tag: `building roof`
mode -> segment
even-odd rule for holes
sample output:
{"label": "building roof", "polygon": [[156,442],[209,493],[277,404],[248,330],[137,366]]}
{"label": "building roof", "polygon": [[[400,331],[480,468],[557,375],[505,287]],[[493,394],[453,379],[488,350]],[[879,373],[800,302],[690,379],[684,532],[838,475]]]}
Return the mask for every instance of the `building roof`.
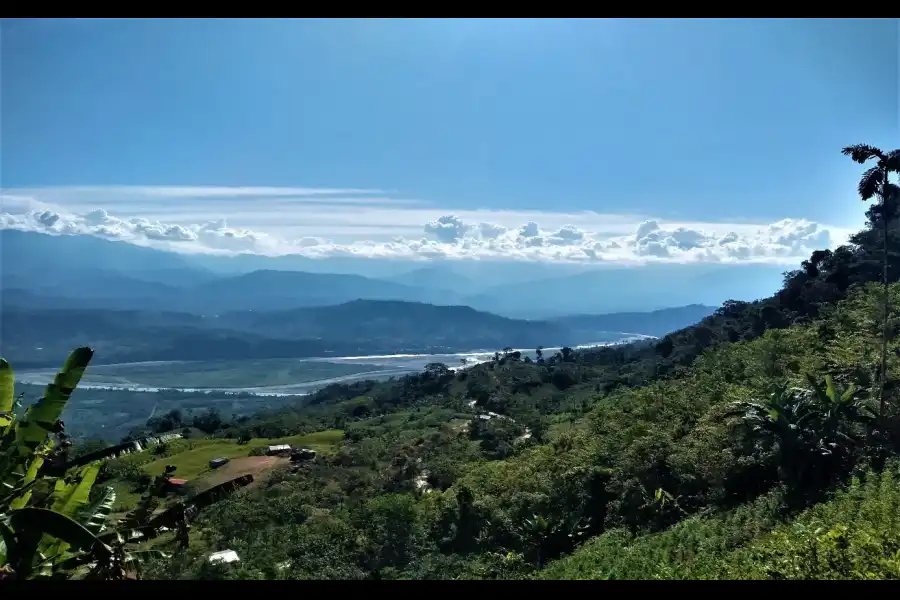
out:
{"label": "building roof", "polygon": [[281,444],[279,445],[271,445],[267,448],[271,451],[290,450],[291,448],[289,444]]}
{"label": "building roof", "polygon": [[240,560],[236,552],[232,550],[225,550],[210,554],[207,560],[211,563],[220,562],[228,563],[237,562]]}

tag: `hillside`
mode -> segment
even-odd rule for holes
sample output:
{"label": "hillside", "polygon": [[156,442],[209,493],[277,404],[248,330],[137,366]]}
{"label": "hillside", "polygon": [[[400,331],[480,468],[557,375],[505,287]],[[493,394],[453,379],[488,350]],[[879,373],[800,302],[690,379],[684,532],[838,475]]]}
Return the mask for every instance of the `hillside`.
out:
{"label": "hillside", "polygon": [[[880,531],[878,546],[854,533],[847,551],[863,557],[880,576],[890,576],[890,567],[872,564],[873,553],[900,540],[895,508],[900,492],[897,467],[869,476],[831,504],[803,511],[845,484],[857,464],[866,469],[867,448],[853,445],[838,463],[826,461],[834,480],[792,479],[784,461],[810,459],[778,453],[778,446],[753,444],[754,434],[728,413],[737,402],[767,397],[773,379],[806,386],[805,374],[831,373],[839,382],[876,363],[876,330],[866,318],[877,304],[878,290],[869,288],[836,305],[828,318],[784,329],[773,329],[751,340],[721,345],[694,360],[690,370],[670,379],[597,393],[608,380],[601,356],[584,354],[548,357],[543,364],[527,363],[509,356],[456,375],[433,371],[392,383],[334,386],[311,397],[307,408],[273,412],[233,423],[227,436],[273,437],[340,426],[346,432],[335,453],[308,466],[299,474],[281,474],[203,517],[203,541],[168,567],[186,576],[245,578],[612,578],[771,577],[770,559],[795,539],[828,545],[827,538],[811,538],[805,522],[839,533],[844,526],[866,526],[860,532]],[[203,553],[226,545],[242,556],[241,565],[211,573],[200,560]],[[801,565],[809,577],[835,577],[837,567]],[[281,573],[270,566],[288,559],[294,566]],[[480,420],[487,411],[507,416]],[[782,577],[798,576],[796,571],[781,570]],[[900,300],[900,286],[894,286],[893,300]]]}
{"label": "hillside", "polygon": [[[877,239],[864,230],[848,248],[814,253],[774,296],[755,303],[730,302],[696,324],[652,342],[526,359],[513,352],[455,374],[440,364],[394,382],[333,385],[309,397],[302,406],[277,409],[221,425],[217,435],[255,439],[341,429],[344,438],[332,452],[293,472],[274,472],[265,483],[230,500],[201,518],[202,533],[184,554],[152,569],[189,578],[357,579],[686,578],[899,578],[894,552],[900,541],[900,462],[900,433],[895,396],[891,394],[883,419],[868,419],[877,410],[880,288],[877,284]],[[211,568],[202,560],[206,552],[227,547],[236,550],[242,562],[226,568]],[[900,377],[900,342],[889,339],[889,381]],[[889,303],[900,306],[900,284],[892,285]]]}

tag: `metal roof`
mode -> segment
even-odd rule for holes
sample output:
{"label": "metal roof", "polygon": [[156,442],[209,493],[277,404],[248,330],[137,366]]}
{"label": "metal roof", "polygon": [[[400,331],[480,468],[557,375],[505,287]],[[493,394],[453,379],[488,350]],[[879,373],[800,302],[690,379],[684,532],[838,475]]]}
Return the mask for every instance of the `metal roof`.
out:
{"label": "metal roof", "polygon": [[240,560],[239,557],[235,551],[228,549],[230,550],[226,550],[213,553],[207,558],[210,563],[222,562],[227,563],[237,562]]}

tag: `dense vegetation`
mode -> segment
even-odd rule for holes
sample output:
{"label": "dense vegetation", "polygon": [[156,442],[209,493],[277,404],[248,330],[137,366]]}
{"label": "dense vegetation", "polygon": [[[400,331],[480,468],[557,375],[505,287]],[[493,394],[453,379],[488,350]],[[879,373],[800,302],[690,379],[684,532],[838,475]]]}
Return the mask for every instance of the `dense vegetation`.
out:
{"label": "dense vegetation", "polygon": [[[845,151],[856,162],[876,161],[860,180],[860,197],[877,201],[867,214],[869,225],[842,248],[814,252],[774,296],[754,303],[730,302],[697,324],[655,341],[527,359],[509,349],[490,362],[455,372],[440,363],[398,381],[331,386],[312,396],[304,406],[279,409],[219,424],[213,435],[241,441],[343,429],[343,441],[297,469],[275,469],[259,484],[201,513],[185,552],[148,564],[145,576],[217,579],[676,578],[791,578],[854,579],[900,578],[900,426],[898,313],[889,309],[900,304],[896,186],[889,185],[888,172],[900,172],[900,155],[858,145]],[[229,547],[242,559],[230,565],[208,563],[207,554]]]}

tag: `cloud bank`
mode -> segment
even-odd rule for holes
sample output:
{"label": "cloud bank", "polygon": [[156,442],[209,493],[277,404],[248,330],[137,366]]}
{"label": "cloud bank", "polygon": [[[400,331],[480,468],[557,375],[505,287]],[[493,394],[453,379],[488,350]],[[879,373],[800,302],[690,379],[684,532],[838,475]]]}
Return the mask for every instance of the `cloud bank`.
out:
{"label": "cloud bank", "polygon": [[533,211],[449,210],[420,201],[392,198],[380,190],[259,187],[248,188],[210,187],[82,187],[6,190],[0,193],[0,228],[56,234],[88,235],[187,253],[235,254],[244,252],[271,256],[296,254],[314,258],[347,257],[416,260],[441,259],[513,260],[584,263],[750,263],[795,264],[816,249],[833,247],[845,241],[851,231],[802,219],[786,219],[767,224],[677,223],[637,215]]}

